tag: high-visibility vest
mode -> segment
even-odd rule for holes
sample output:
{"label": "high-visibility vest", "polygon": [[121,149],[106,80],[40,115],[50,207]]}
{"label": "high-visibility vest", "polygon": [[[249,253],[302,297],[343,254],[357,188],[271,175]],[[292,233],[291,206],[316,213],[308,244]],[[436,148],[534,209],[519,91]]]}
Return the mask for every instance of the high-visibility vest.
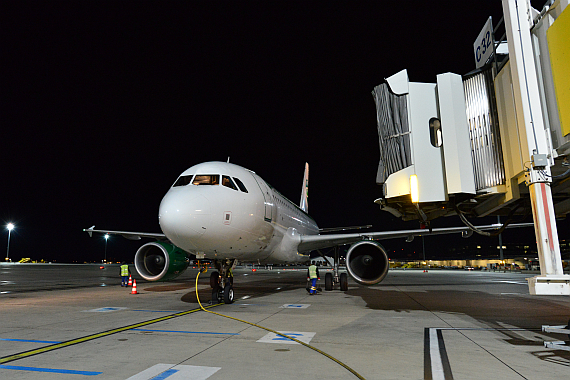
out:
{"label": "high-visibility vest", "polygon": [[129,271],[128,266],[126,263],[125,265],[121,265],[121,276],[127,276],[129,275]]}
{"label": "high-visibility vest", "polygon": [[309,268],[309,278],[313,279],[318,277],[317,274],[317,267],[315,265],[311,265]]}

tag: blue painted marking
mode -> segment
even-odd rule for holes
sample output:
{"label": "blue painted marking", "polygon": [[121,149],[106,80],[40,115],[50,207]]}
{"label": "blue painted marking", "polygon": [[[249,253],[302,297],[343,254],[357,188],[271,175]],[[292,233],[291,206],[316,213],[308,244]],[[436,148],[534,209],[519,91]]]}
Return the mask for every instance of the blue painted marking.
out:
{"label": "blue painted marking", "polygon": [[103,373],[102,372],[82,371],[71,370],[57,369],[46,368],[28,367],[19,366],[4,365],[0,365],[0,369],[6,369],[26,371],[43,372],[53,373],[66,374],[70,374],[90,376],[95,376]]}
{"label": "blue painted marking", "polygon": [[131,329],[131,331],[138,331],[159,332],[166,332],[177,333],[198,334],[203,334],[222,335],[241,335],[238,333],[227,333],[207,332],[187,331],[167,330],[146,329],[142,329],[136,328],[135,329]]}
{"label": "blue painted marking", "polygon": [[304,307],[302,305],[298,305],[292,304],[293,305],[289,305],[285,306],[289,308],[297,307],[295,308],[300,308]]}
{"label": "blue painted marking", "polygon": [[[272,339],[273,341],[278,340],[291,341],[293,340],[280,336],[278,336]],[[297,337],[301,337],[304,335],[302,334],[297,334],[293,333],[291,334],[285,334],[287,335],[295,338]]]}
{"label": "blue painted marking", "polygon": [[149,380],[161,380],[165,379],[176,373],[180,371],[174,369],[170,369],[166,371],[151,379]]}
{"label": "blue painted marking", "polygon": [[53,344],[62,343],[59,341],[47,341],[35,340],[17,339],[0,338],[0,341],[11,341],[20,342],[39,343]]}

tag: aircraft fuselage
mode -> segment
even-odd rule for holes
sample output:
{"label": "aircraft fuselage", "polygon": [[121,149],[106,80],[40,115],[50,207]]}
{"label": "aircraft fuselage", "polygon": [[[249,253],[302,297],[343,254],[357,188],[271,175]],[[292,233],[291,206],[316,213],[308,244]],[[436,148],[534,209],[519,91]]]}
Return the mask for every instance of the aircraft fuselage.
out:
{"label": "aircraft fuselage", "polygon": [[174,244],[180,248],[199,257],[210,259],[220,259],[233,258],[245,261],[274,262],[297,262],[307,260],[308,256],[298,253],[297,248],[300,235],[315,235],[319,232],[317,224],[309,215],[278,192],[253,172],[234,164],[219,162],[209,162],[196,165],[184,171],[162,200],[159,210],[159,224],[166,237]]}

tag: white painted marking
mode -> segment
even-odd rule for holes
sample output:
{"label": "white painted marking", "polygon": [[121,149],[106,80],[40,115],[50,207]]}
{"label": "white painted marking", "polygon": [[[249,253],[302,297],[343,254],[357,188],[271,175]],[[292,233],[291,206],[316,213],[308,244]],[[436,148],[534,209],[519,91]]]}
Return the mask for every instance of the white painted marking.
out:
{"label": "white painted marking", "polygon": [[165,379],[172,380],[204,380],[209,378],[216,372],[222,368],[218,367],[210,367],[186,365],[165,364],[161,363],[153,366],[125,380],[149,380],[157,376],[166,371],[172,370],[172,374],[165,377]]}
{"label": "white painted marking", "polygon": [[[269,333],[256,342],[263,343],[271,343],[294,344],[299,344],[299,343],[281,336],[274,333]],[[302,332],[282,331],[278,332],[286,335],[308,344],[315,335],[315,332]]]}
{"label": "white painted marking", "polygon": [[303,309],[307,308],[312,305],[310,304],[285,304],[282,306],[280,306],[280,308],[284,308],[299,309]]}
{"label": "white painted marking", "polygon": [[244,300],[245,300],[250,298],[251,297],[247,295],[242,297],[240,298]]}
{"label": "white painted marking", "polygon": [[445,380],[442,361],[440,354],[439,342],[437,335],[437,328],[429,328],[430,348],[430,358],[432,373],[432,380]]}
{"label": "white painted marking", "polygon": [[83,312],[110,312],[128,309],[125,307],[105,307],[101,308],[88,310],[84,310]]}

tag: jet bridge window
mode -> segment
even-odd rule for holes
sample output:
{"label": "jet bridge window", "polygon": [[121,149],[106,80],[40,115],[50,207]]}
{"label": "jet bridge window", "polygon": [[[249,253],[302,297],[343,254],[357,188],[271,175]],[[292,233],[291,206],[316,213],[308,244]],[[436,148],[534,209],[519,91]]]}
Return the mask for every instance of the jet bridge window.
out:
{"label": "jet bridge window", "polygon": [[226,175],[222,176],[222,185],[230,188],[237,191],[239,190],[237,188],[229,176],[224,176]]}
{"label": "jet bridge window", "polygon": [[242,182],[242,181],[237,178],[233,177],[234,180],[237,185],[242,192],[248,193],[248,192],[245,186]]}
{"label": "jet bridge window", "polygon": [[430,134],[430,138],[432,146],[437,147],[441,147],[442,145],[442,137],[441,124],[440,119],[436,118],[431,118],[429,121]]}
{"label": "jet bridge window", "polygon": [[181,186],[185,186],[189,184],[190,184],[191,180],[192,180],[193,174],[191,175],[180,176],[174,184],[173,187]]}
{"label": "jet bridge window", "polygon": [[219,175],[196,175],[192,183],[194,185],[219,185]]}

